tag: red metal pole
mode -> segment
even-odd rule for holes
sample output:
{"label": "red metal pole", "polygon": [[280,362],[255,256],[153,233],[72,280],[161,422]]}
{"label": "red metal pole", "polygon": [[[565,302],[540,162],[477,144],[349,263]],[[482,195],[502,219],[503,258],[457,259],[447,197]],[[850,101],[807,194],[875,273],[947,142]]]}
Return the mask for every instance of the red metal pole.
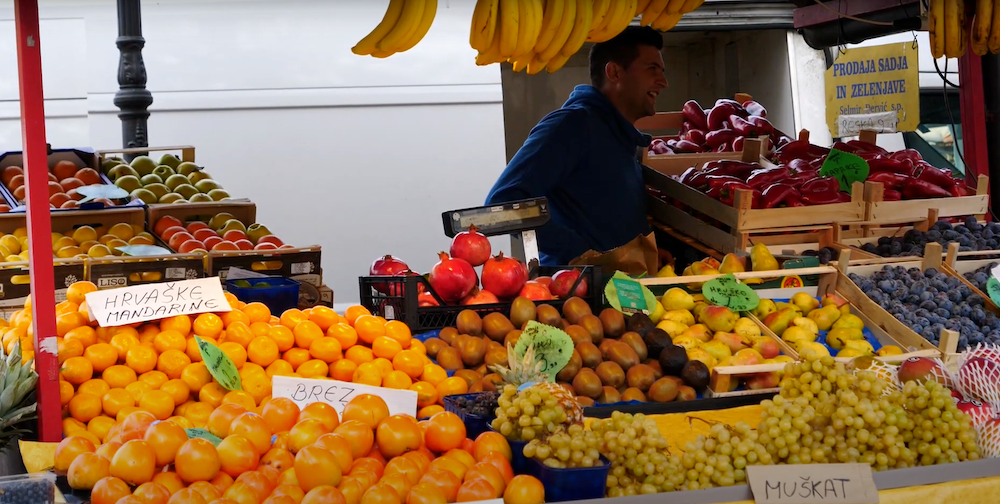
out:
{"label": "red metal pole", "polygon": [[39,378],[37,389],[39,438],[43,442],[58,442],[62,437],[59,391],[59,366],[57,353],[53,256],[51,237],[50,206],[48,191],[48,170],[39,28],[38,0],[15,0],[15,14],[22,136],[26,193],[27,225],[30,248],[30,280],[32,299],[35,363]]}
{"label": "red metal pole", "polygon": [[962,152],[964,156],[966,179],[970,187],[976,187],[977,177],[980,173],[989,175],[988,162],[988,151],[986,137],[986,117],[981,58],[970,51],[964,56],[959,59],[960,110],[962,131]]}

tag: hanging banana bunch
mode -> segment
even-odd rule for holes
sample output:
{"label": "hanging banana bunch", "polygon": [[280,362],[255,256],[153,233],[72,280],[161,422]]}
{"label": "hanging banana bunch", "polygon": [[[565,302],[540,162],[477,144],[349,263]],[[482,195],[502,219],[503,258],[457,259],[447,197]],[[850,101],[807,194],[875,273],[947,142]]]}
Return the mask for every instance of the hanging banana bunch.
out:
{"label": "hanging banana bunch", "polygon": [[[928,11],[928,28],[932,57],[937,58],[945,57],[956,58],[964,56],[969,48],[978,56],[1000,53],[1000,0],[929,0]],[[971,13],[971,17],[966,16],[967,12]]]}
{"label": "hanging banana bunch", "polygon": [[359,55],[369,55],[379,58],[384,58],[400,52],[404,52],[410,49],[420,42],[427,33],[436,15],[437,9],[437,0],[391,0],[388,8],[382,20],[376,28],[354,46],[351,51]]}

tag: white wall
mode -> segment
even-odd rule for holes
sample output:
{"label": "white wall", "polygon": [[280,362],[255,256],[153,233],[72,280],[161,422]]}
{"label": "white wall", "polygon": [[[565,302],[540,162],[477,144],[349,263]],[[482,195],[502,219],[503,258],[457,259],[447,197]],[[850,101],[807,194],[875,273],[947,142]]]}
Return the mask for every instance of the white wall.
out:
{"label": "white wall", "polygon": [[[411,51],[382,60],[354,55],[349,49],[382,19],[388,0],[215,0],[163,0],[143,3],[144,58],[154,102],[149,127],[150,145],[196,145],[198,161],[236,197],[248,197],[258,204],[258,219],[288,242],[299,245],[320,244],[324,249],[324,281],[333,288],[338,306],[358,299],[357,276],[365,274],[372,259],[388,252],[406,259],[413,268],[425,272],[436,260],[436,252],[449,246],[441,227],[440,212],[480,204],[505,163],[502,98],[498,66],[477,67],[467,37],[474,0],[440,0],[438,16],[426,38]],[[48,138],[53,146],[84,145],[100,148],[121,147],[121,126],[112,101],[117,85],[116,10],[114,0],[41,1],[44,82],[46,101]],[[16,74],[0,73],[0,150],[20,149]],[[0,0],[0,68],[16,69],[12,0]]]}

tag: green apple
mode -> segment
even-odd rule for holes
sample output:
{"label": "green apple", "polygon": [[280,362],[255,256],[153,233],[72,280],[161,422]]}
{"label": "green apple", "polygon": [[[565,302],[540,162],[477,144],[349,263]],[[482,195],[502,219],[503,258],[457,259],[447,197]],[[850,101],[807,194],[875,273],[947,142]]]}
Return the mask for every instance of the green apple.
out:
{"label": "green apple", "polygon": [[228,231],[233,229],[237,229],[245,233],[246,233],[247,229],[245,225],[240,221],[234,218],[227,220],[222,227],[216,231],[221,235]]}
{"label": "green apple", "polygon": [[185,199],[179,194],[171,192],[166,194],[161,197],[158,202],[166,204],[169,203],[173,203],[179,200]]}
{"label": "green apple", "polygon": [[212,178],[208,173],[202,170],[203,171],[197,171],[191,174],[189,177],[192,183],[196,183],[202,180],[208,179]]}
{"label": "green apple", "polygon": [[180,194],[189,200],[193,196],[200,193],[197,188],[189,184],[185,183],[176,186],[172,188],[173,192]]}
{"label": "green apple", "polygon": [[179,158],[172,154],[168,153],[162,156],[159,162],[160,165],[165,165],[171,168],[176,169],[181,162]]}
{"label": "green apple", "polygon": [[133,175],[124,175],[119,177],[115,181],[115,185],[120,188],[131,193],[133,191],[142,187],[143,185],[140,180],[140,179]]}
{"label": "green apple", "polygon": [[157,203],[158,199],[156,195],[151,191],[145,188],[138,188],[131,192],[131,194],[133,197],[141,200],[147,204]]}
{"label": "green apple", "polygon": [[175,170],[169,166],[165,165],[160,165],[155,168],[153,172],[163,180],[165,180],[171,176],[175,174]]}
{"label": "green apple", "polygon": [[193,185],[202,192],[207,193],[214,189],[222,189],[221,185],[220,185],[215,181],[211,179],[205,179],[197,181]]}
{"label": "green apple", "polygon": [[176,192],[176,188],[181,185],[190,185],[190,180],[186,176],[179,174],[174,174],[165,179],[165,184],[172,190]]}
{"label": "green apple", "polygon": [[246,233],[251,242],[256,244],[261,237],[272,234],[264,225],[257,223],[252,223],[247,229]]}
{"label": "green apple", "polygon": [[145,175],[140,178],[140,181],[144,186],[152,184],[163,184],[163,179],[155,173],[153,174]]}
{"label": "green apple", "polygon": [[109,173],[112,168],[119,165],[125,164],[123,160],[119,158],[115,157],[110,157],[102,160],[102,169],[105,173]]}
{"label": "green apple", "polygon": [[192,162],[181,162],[176,168],[177,173],[189,176],[191,174],[201,170],[201,168],[196,164]]}
{"label": "green apple", "polygon": [[171,202],[173,204],[182,204],[189,203],[189,201],[183,198],[181,198]]}
{"label": "green apple", "polygon": [[167,194],[171,192],[169,188],[165,184],[159,183],[152,184],[147,184],[144,188],[154,194],[158,200]]}
{"label": "green apple", "polygon": [[120,164],[113,167],[108,171],[108,175],[112,180],[116,180],[122,176],[129,175],[139,178],[138,172],[130,166],[126,164]]}
{"label": "green apple", "polygon": [[157,165],[154,160],[147,156],[139,156],[132,160],[130,164],[140,175],[152,174]]}
{"label": "green apple", "polygon": [[210,198],[214,201],[220,201],[231,198],[228,192],[223,189],[213,189],[207,193]]}
{"label": "green apple", "polygon": [[190,197],[190,202],[194,203],[197,202],[215,202],[209,195],[203,193],[199,193]]}
{"label": "green apple", "polygon": [[222,227],[227,221],[234,218],[234,216],[227,212],[220,212],[211,218],[209,222],[209,226],[213,229],[218,229]]}

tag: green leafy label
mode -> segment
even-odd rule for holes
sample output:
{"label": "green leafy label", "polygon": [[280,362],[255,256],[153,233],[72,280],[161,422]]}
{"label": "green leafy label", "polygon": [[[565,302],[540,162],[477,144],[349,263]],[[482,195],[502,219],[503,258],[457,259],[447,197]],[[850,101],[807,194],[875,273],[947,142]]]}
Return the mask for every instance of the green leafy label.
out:
{"label": "green leafy label", "polygon": [[206,440],[217,446],[221,443],[222,439],[212,434],[207,430],[203,428],[190,428],[185,430],[189,438],[201,438]]}
{"label": "green leafy label", "polygon": [[991,276],[988,281],[986,285],[987,293],[994,304],[1000,306],[1000,281],[995,277]]}
{"label": "green leafy label", "polygon": [[656,296],[647,288],[621,271],[616,271],[605,287],[605,297],[610,305],[624,314],[643,313],[648,314],[656,304]]}
{"label": "green leafy label", "polygon": [[830,176],[836,178],[839,182],[841,191],[850,193],[853,182],[864,182],[868,177],[870,169],[868,163],[862,158],[856,155],[834,149],[832,149],[827,156],[818,173],[823,176]]}
{"label": "green leafy label", "polygon": [[733,275],[729,274],[706,282],[702,288],[702,292],[707,301],[715,305],[727,307],[736,312],[748,311],[756,308],[761,300],[755,291],[748,286],[739,282]]}
{"label": "green leafy label", "polygon": [[529,321],[522,332],[514,348],[515,354],[522,359],[529,346],[533,346],[536,360],[542,363],[542,371],[552,383],[556,381],[556,376],[570,360],[574,347],[572,339],[563,330],[533,321]]}
{"label": "green leafy label", "polygon": [[219,383],[224,388],[231,391],[236,390],[242,390],[240,376],[236,367],[230,358],[221,349],[197,336],[195,336],[199,349],[201,355],[210,373]]}

